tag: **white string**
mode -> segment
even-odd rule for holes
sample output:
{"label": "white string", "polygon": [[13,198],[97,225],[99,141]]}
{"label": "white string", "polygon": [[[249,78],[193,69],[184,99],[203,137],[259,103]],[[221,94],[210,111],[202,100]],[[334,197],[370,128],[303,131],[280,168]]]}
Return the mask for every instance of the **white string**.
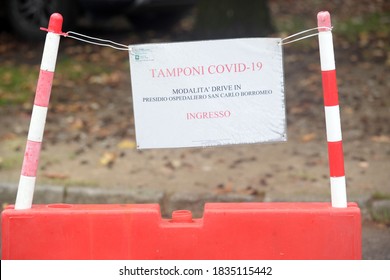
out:
{"label": "white string", "polygon": [[[87,43],[105,47],[110,47],[117,50],[129,51],[129,47],[126,45],[118,43],[113,41],[89,36],[71,31],[69,31],[63,36],[70,38],[81,41]],[[277,45],[285,45],[312,37],[316,36],[320,33],[318,32],[301,37],[291,40],[290,39],[312,31],[317,30],[320,28],[326,29],[330,31],[334,28],[332,27],[317,27],[308,29],[288,36],[282,39]],[[76,35],[72,36],[71,34]]]}
{"label": "white string", "polygon": [[[305,33],[311,32],[320,28],[326,29],[330,31],[334,28],[332,27],[315,27],[317,28],[313,28],[302,31],[288,36],[282,39],[281,40],[278,44],[280,45],[284,45],[292,43],[298,41],[306,39],[312,37],[316,36],[320,33],[318,32],[311,34],[298,38],[288,41],[290,39],[296,37]],[[288,42],[285,42],[286,41]]]}
{"label": "white string", "polygon": [[[117,50],[128,51],[129,47],[123,44],[118,43],[110,40],[107,40],[89,36],[71,31],[68,31],[65,35],[65,37],[71,38],[77,40],[87,43],[105,47],[110,47]],[[69,34],[77,35],[73,36]],[[99,43],[99,42],[103,42],[104,43]],[[82,38],[87,38],[85,39]]]}

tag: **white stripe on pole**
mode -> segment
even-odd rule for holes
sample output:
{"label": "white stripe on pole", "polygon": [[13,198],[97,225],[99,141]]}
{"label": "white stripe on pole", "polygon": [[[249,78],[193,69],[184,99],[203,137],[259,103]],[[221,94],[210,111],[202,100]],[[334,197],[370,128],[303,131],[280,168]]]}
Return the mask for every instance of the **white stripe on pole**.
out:
{"label": "white stripe on pole", "polygon": [[322,71],[335,70],[335,62],[333,44],[333,39],[332,32],[330,31],[323,31],[318,33],[319,39],[320,57],[321,69]]}
{"label": "white stripe on pole", "polygon": [[41,63],[41,68],[39,69],[52,72],[56,71],[55,70],[56,62],[57,58],[58,50],[60,39],[60,35],[54,33],[48,32],[46,36],[46,40],[44,48],[43,55]]}
{"label": "white stripe on pole", "polygon": [[15,205],[19,206],[17,208],[18,210],[29,209],[31,208],[33,197],[35,185],[36,177],[32,177],[21,175],[20,178],[18,190]]}
{"label": "white stripe on pole", "polygon": [[342,177],[330,177],[331,191],[332,203],[332,207],[340,208],[344,208],[347,207],[346,186],[346,180],[345,176],[340,176]]}
{"label": "white stripe on pole", "polygon": [[31,121],[28,134],[28,140],[38,142],[42,142],[45,125],[46,117],[48,109],[49,108],[45,107],[34,105],[33,108],[31,119]]}
{"label": "white stripe on pole", "polygon": [[326,127],[327,141],[330,142],[334,142],[341,141],[342,139],[341,123],[340,116],[340,112],[339,105],[335,105],[337,106],[325,106],[325,115]]}

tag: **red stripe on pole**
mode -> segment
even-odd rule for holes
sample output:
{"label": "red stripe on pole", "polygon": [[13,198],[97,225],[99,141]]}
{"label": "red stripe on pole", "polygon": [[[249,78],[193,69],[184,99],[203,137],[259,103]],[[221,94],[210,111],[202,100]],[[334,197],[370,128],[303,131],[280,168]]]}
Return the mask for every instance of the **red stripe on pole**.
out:
{"label": "red stripe on pole", "polygon": [[336,75],[336,70],[331,70],[327,71],[322,71],[323,94],[324,96],[324,105],[327,106],[332,106],[339,105],[338,97],[338,93]]}
{"label": "red stripe on pole", "polygon": [[48,107],[51,91],[54,74],[53,72],[42,70],[40,70],[36,92],[34,103],[36,105],[44,107]]}
{"label": "red stripe on pole", "polygon": [[39,157],[41,146],[41,142],[36,142],[28,140],[26,145],[26,149],[21,173],[23,176],[36,177],[37,170],[38,166]]}
{"label": "red stripe on pole", "polygon": [[337,141],[339,142],[328,142],[328,150],[329,160],[330,176],[333,177],[338,177],[345,176],[343,150],[342,141]]}

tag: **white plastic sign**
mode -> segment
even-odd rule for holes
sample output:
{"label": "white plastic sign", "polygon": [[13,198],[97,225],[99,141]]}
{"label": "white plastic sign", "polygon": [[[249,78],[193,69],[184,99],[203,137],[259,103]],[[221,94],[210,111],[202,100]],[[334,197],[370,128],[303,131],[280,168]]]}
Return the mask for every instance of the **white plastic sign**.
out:
{"label": "white plastic sign", "polygon": [[129,47],[132,90],[137,144],[137,148],[159,148],[190,147],[282,141],[286,141],[286,126],[282,50],[280,39],[270,38],[245,38],[224,40],[135,45]]}

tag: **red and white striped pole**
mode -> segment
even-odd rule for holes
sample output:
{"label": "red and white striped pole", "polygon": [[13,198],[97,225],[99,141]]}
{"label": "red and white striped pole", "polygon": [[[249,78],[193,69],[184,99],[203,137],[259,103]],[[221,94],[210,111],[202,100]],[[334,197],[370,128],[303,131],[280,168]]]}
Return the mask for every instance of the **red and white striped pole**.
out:
{"label": "red and white striped pole", "polygon": [[15,205],[15,209],[31,209],[34,191],[40,153],[47,113],[55,67],[57,58],[60,36],[65,34],[61,32],[63,19],[60,14],[56,13],[51,15],[48,28],[43,30],[47,31],[43,54],[41,64],[32,113],[24,157],[18,189]]}
{"label": "red and white striped pole", "polygon": [[337,84],[334,53],[333,40],[331,29],[331,21],[329,12],[319,12],[317,16],[319,33],[319,45],[323,90],[325,111],[326,129],[328,148],[329,165],[330,173],[331,197],[332,207],[342,208],[347,207],[346,182],[345,176],[341,126]]}

